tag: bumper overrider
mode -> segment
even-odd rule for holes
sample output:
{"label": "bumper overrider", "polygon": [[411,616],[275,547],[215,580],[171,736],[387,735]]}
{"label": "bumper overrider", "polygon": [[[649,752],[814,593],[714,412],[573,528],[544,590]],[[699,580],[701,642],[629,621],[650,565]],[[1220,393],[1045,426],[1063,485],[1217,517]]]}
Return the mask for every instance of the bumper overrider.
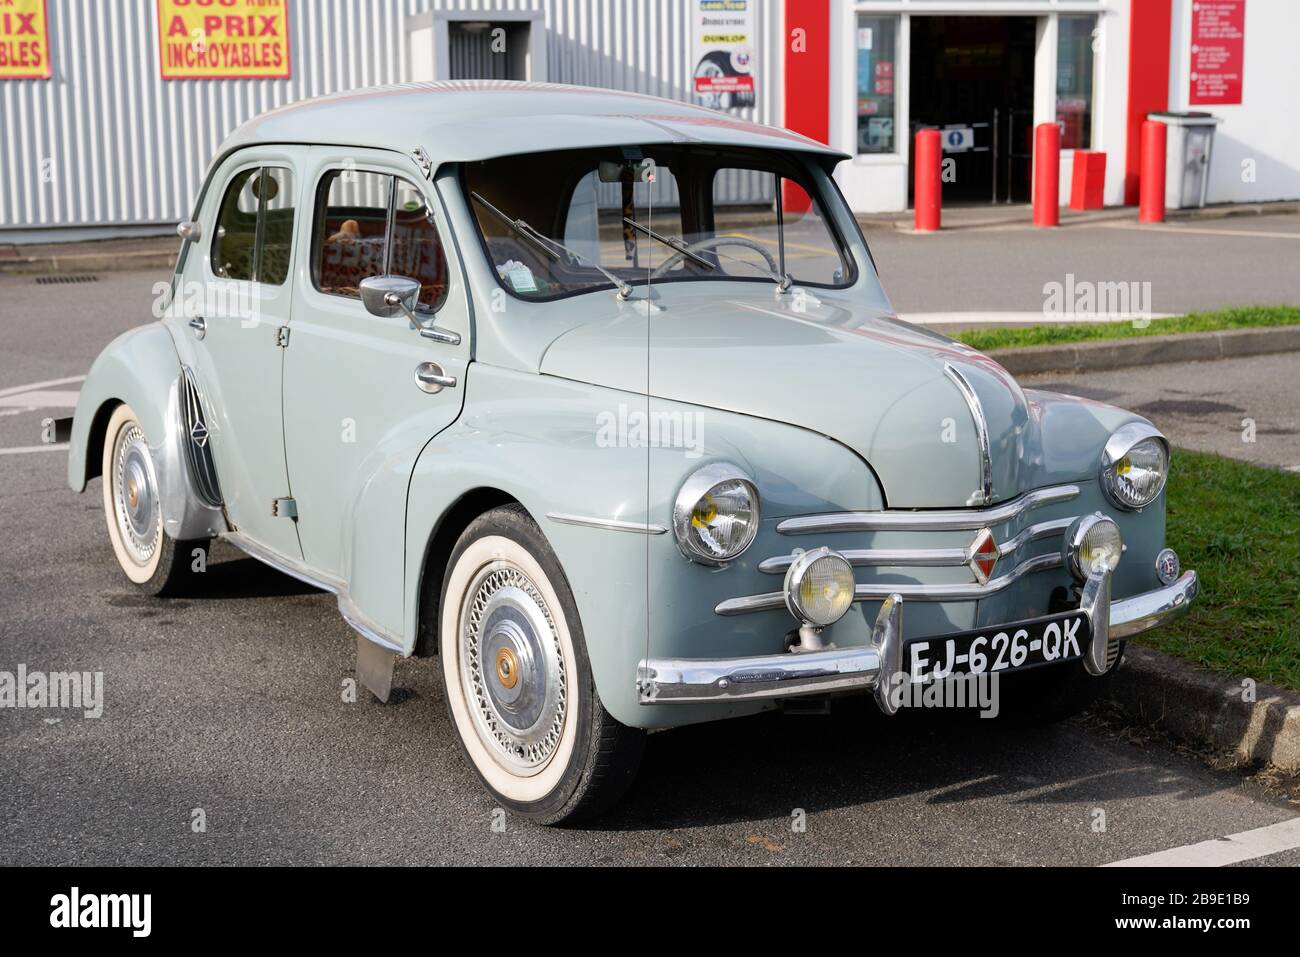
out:
{"label": "bumper overrider", "polygon": [[[882,711],[892,714],[898,708],[889,688],[892,677],[902,672],[904,639],[902,618],[903,596],[896,592],[884,599],[873,628],[870,645],[797,651],[774,655],[711,659],[644,659],[638,667],[637,684],[641,704],[695,703],[757,700],[870,689]],[[1084,667],[1091,675],[1104,675],[1113,661],[1112,643],[1171,622],[1186,614],[1199,591],[1197,572],[1190,570],[1165,587],[1113,602],[1110,597],[1112,571],[1104,569],[1092,572],[1083,584],[1079,609],[1089,620],[1092,632],[1087,647],[1082,649]]]}

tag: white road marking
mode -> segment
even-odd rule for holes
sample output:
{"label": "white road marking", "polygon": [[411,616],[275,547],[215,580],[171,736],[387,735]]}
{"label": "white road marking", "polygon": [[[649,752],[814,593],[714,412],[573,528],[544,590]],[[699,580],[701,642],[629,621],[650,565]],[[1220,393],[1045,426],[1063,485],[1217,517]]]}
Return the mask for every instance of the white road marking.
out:
{"label": "white road marking", "polygon": [[920,325],[969,325],[978,323],[997,324],[1021,323],[1026,324],[1047,324],[1093,322],[1120,322],[1138,319],[1159,319],[1170,318],[1175,314],[1155,313],[1145,316],[1126,314],[1111,314],[1100,316],[1079,313],[1063,315],[1048,314],[1040,310],[1020,312],[976,311],[960,312],[900,313],[898,318],[907,322]]}
{"label": "white road marking", "polygon": [[1144,224],[1128,222],[1101,222],[1093,225],[1102,228],[1150,230],[1158,232],[1195,234],[1219,236],[1232,236],[1300,240],[1300,232],[1259,231],[1223,229],[1187,226],[1172,224]]}
{"label": "white road marking", "polygon": [[1300,816],[1279,823],[1216,839],[1119,861],[1103,866],[1112,867],[1160,867],[1179,866],[1218,867],[1242,862],[1294,849],[1300,848]]}
{"label": "white road marking", "polygon": [[63,391],[41,390],[24,392],[8,395],[0,395],[0,407],[21,407],[31,409],[62,408],[75,408],[79,393],[72,391]]}
{"label": "white road marking", "polygon": [[52,443],[34,446],[6,448],[0,448],[0,455],[26,454],[50,451],[65,451],[69,449],[69,443]]}
{"label": "white road marking", "polygon": [[86,375],[81,375],[17,386],[0,389],[0,397],[35,391],[54,386],[85,382]]}

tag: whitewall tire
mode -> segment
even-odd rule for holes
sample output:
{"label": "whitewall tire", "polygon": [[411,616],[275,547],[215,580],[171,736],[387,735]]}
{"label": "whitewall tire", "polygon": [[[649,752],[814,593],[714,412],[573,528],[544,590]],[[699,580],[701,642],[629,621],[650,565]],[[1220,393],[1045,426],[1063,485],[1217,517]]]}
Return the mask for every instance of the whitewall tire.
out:
{"label": "whitewall tire", "polygon": [[127,578],[141,590],[156,596],[177,591],[193,576],[194,549],[207,549],[207,540],[176,542],[165,533],[157,472],[144,430],[133,410],[123,403],[113,411],[104,435],[102,467],[103,502],[109,539],[117,562]]}
{"label": "whitewall tire", "polygon": [[644,733],[619,724],[602,707],[594,685],[579,617],[565,577],[541,531],[522,508],[508,505],[480,516],[463,532],[448,562],[439,606],[438,645],[445,698],[463,753],[491,794],[504,806],[540,822],[554,824],[592,816],[614,803],[630,783],[641,754]]}

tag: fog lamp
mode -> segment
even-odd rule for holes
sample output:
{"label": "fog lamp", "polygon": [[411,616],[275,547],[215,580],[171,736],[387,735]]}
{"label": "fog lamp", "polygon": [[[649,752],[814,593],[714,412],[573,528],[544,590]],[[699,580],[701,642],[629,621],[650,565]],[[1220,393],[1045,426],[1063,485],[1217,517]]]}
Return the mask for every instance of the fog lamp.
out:
{"label": "fog lamp", "polygon": [[826,546],[803,553],[792,563],[787,571],[784,588],[786,604],[791,614],[801,621],[821,628],[837,622],[849,609],[853,603],[855,582],[852,566],[843,556]]}
{"label": "fog lamp", "polygon": [[1118,525],[1112,520],[1098,513],[1079,517],[1068,529],[1064,541],[1064,561],[1073,576],[1081,582],[1094,572],[1104,569],[1115,571],[1123,552],[1122,538]]}

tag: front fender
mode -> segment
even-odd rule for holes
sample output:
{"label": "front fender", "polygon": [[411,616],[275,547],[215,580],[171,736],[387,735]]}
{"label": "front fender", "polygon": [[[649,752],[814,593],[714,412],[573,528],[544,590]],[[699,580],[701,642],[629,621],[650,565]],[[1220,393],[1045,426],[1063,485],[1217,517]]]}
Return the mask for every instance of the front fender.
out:
{"label": "front fender", "polygon": [[89,480],[100,475],[105,426],[114,406],[125,403],[134,411],[147,438],[157,472],[165,532],[176,541],[215,536],[226,528],[221,510],[209,507],[199,499],[190,476],[183,444],[187,440],[181,414],[181,364],[171,336],[163,324],[153,323],[129,330],[116,338],[101,352],[88,373],[74,412],[68,462],[68,484],[74,491],[83,492]]}
{"label": "front fender", "polygon": [[824,437],[792,426],[726,412],[652,400],[655,411],[676,417],[697,416],[692,448],[654,449],[602,439],[600,423],[645,408],[646,398],[613,389],[475,363],[460,420],[429,443],[416,463],[407,500],[405,635],[410,652],[418,632],[422,577],[443,574],[442,567],[424,567],[429,545],[459,501],[483,488],[506,494],[524,506],[539,525],[563,567],[581,617],[594,679],[605,708],[624,725],[658,727],[723,718],[761,710],[763,704],[640,705],[635,683],[637,665],[653,648],[680,651],[683,646],[744,648],[748,624],[714,616],[712,606],[722,598],[767,584],[747,559],[720,572],[689,563],[679,553],[671,531],[649,535],[557,521],[551,515],[579,516],[665,528],[671,524],[671,504],[685,476],[711,460],[726,458],[753,474],[764,495],[765,524],[772,525],[778,516],[834,508],[881,508],[884,500],[869,468],[854,453]]}

